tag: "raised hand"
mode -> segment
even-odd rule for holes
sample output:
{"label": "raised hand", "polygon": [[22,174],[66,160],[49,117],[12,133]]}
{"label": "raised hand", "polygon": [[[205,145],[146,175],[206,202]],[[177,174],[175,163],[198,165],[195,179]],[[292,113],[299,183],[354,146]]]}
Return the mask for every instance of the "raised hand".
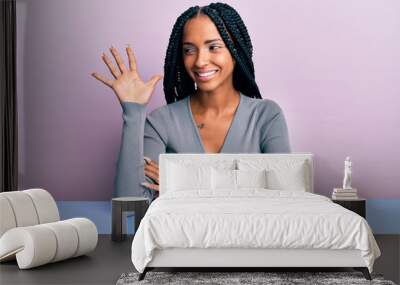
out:
{"label": "raised hand", "polygon": [[146,157],[145,158],[144,157],[145,161],[144,167],[145,175],[150,178],[157,183],[155,184],[151,184],[147,182],[143,182],[142,185],[150,189],[157,191],[159,191],[159,167],[157,163]]}
{"label": "raised hand", "polygon": [[92,76],[112,89],[117,96],[120,102],[132,102],[142,104],[147,104],[152,96],[156,83],[163,77],[160,75],[154,75],[146,84],[140,77],[137,70],[136,61],[132,48],[128,45],[126,49],[129,61],[129,69],[127,69],[118,51],[113,47],[109,48],[118,66],[118,70],[104,52],[101,57],[116,80],[110,80],[95,72],[92,73]]}

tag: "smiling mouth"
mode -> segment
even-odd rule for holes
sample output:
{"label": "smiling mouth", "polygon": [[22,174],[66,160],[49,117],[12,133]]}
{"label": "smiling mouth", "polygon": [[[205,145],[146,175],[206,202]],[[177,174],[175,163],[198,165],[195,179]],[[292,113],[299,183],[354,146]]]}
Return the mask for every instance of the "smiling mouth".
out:
{"label": "smiling mouth", "polygon": [[194,72],[195,75],[197,79],[199,79],[201,81],[207,81],[211,79],[215,76],[218,71],[219,70],[213,70],[208,72],[204,72],[198,73],[200,72]]}

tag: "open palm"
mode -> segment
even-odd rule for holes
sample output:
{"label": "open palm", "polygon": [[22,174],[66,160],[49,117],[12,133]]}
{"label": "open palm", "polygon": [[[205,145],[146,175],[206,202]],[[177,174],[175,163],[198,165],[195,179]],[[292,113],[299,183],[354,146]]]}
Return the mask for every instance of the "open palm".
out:
{"label": "open palm", "polygon": [[155,75],[147,82],[145,82],[141,79],[137,70],[136,61],[132,48],[129,45],[126,49],[129,61],[129,69],[127,69],[118,51],[113,47],[109,48],[117,64],[118,70],[105,53],[102,54],[102,58],[113,76],[116,80],[110,80],[95,72],[91,73],[94,77],[112,89],[117,96],[120,102],[132,102],[142,104],[147,104],[152,96],[156,83],[163,77],[160,75]]}

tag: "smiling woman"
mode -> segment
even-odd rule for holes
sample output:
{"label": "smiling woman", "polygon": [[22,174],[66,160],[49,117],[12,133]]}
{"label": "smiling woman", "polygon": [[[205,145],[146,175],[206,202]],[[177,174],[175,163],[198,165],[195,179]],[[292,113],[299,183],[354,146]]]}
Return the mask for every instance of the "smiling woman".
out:
{"label": "smiling woman", "polygon": [[220,36],[218,31],[213,22],[206,16],[200,16],[188,21],[185,26],[183,36],[183,61],[186,70],[192,79],[199,87],[196,93],[199,98],[205,98],[201,95],[209,92],[220,93],[218,89],[225,89],[233,91],[233,84],[232,79],[235,62]]}
{"label": "smiling woman", "polygon": [[156,84],[163,76],[155,75],[146,83],[140,78],[133,50],[128,46],[126,51],[129,59],[129,68],[126,67],[116,49],[110,48],[111,52],[118,66],[118,70],[104,53],[102,57],[115,80],[110,80],[96,73],[91,74],[114,91],[122,106],[124,123],[121,147],[118,160],[114,196],[147,196],[151,202],[157,196],[159,188],[158,158],[160,153],[273,153],[285,153],[290,152],[288,131],[283,113],[278,104],[271,100],[263,99],[256,83],[252,58],[253,48],[247,29],[237,11],[228,5],[220,3],[213,3],[203,7],[196,6],[190,8],[180,15],[173,27],[166,54],[164,66],[164,91],[167,104],[153,111],[146,116],[146,106],[152,95]]}

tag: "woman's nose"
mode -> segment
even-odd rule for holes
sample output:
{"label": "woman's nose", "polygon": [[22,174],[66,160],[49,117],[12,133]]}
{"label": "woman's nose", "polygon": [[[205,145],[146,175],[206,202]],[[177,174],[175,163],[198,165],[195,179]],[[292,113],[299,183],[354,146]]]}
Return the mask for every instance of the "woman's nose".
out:
{"label": "woman's nose", "polygon": [[208,51],[204,50],[205,49],[200,49],[197,56],[195,63],[197,67],[201,67],[207,65],[209,61],[209,56]]}

